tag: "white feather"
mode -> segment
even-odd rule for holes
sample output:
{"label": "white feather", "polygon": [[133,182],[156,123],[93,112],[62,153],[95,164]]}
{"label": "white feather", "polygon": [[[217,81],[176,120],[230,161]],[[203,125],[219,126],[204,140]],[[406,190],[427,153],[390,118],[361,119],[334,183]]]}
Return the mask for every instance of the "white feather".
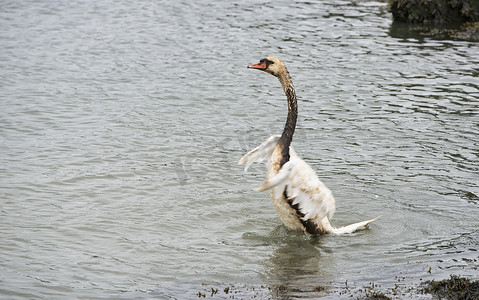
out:
{"label": "white feather", "polygon": [[245,173],[251,165],[255,162],[261,162],[266,159],[270,159],[274,149],[276,146],[280,137],[279,135],[273,135],[260,145],[247,153],[239,160],[238,165],[245,165]]}
{"label": "white feather", "polygon": [[[273,193],[276,197],[283,198],[276,201],[290,201],[290,205],[295,207],[301,214],[296,218],[301,218],[302,221],[313,221],[322,233],[342,234],[351,233],[357,230],[364,228],[369,224],[375,221],[376,219],[356,223],[340,228],[335,228],[328,222],[333,217],[335,210],[335,200],[330,190],[321,182],[312,168],[303,160],[299,157],[292,147],[290,147],[290,160],[284,164],[276,175],[270,178],[256,190],[263,191],[277,187],[282,189],[286,188],[286,193],[289,199],[284,199],[284,194],[280,190]],[[282,217],[283,220],[290,218]]]}

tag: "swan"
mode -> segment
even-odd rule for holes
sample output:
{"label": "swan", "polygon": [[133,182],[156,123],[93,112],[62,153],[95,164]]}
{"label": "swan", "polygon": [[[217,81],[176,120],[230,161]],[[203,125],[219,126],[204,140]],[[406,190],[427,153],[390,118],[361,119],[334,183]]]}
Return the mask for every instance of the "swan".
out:
{"label": "swan", "polygon": [[255,190],[260,191],[270,190],[272,201],[284,225],[291,229],[303,231],[312,234],[348,234],[364,228],[378,218],[373,219],[338,228],[333,227],[330,222],[335,212],[335,200],[331,192],[319,179],[315,172],[305,161],[300,158],[291,145],[292,140],[296,125],[298,112],[296,93],[289,73],[285,65],[280,59],[273,57],[262,58],[258,64],[249,65],[248,68],[264,71],[278,78],[286,95],[288,104],[288,113],[286,123],[282,135],[273,135],[260,145],[246,154],[239,160],[238,164],[245,165],[245,173],[252,163],[269,159],[269,164],[266,182]]}

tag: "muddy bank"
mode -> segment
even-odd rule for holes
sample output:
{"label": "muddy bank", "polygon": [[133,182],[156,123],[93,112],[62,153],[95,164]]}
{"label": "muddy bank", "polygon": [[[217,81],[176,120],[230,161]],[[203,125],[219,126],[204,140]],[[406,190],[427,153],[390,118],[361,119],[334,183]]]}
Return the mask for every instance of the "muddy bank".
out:
{"label": "muddy bank", "polygon": [[295,290],[282,285],[272,287],[266,286],[228,285],[224,286],[220,286],[205,284],[195,295],[199,298],[228,299],[287,299],[291,297],[307,298],[344,299],[388,299],[421,298],[425,295],[430,295],[435,299],[474,300],[479,300],[479,280],[472,280],[468,278],[452,275],[449,277],[451,278],[438,281],[433,280],[429,281],[420,282],[416,284],[405,285],[401,284],[401,278],[398,278],[398,283],[392,288],[384,288],[377,284],[371,282],[368,286],[357,287],[351,286],[346,282],[343,288],[337,289],[327,286],[320,285],[309,290]]}

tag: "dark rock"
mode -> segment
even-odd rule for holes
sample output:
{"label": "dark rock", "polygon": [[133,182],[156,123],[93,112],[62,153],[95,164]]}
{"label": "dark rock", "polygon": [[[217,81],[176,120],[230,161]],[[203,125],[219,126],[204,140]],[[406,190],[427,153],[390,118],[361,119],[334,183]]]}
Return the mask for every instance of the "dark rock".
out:
{"label": "dark rock", "polygon": [[424,292],[436,295],[440,299],[446,299],[469,300],[479,300],[479,281],[471,281],[470,279],[452,275],[451,274],[450,279],[443,280],[438,282],[434,281],[429,281],[425,282],[426,286]]}
{"label": "dark rock", "polygon": [[391,35],[399,37],[416,36],[429,37],[439,39],[451,39],[475,41],[479,41],[479,0],[389,0],[394,22],[391,28]]}
{"label": "dark rock", "polygon": [[394,21],[400,22],[404,22],[412,24],[419,24],[440,26],[461,24],[467,22],[474,22],[479,21],[479,0],[390,0],[390,6]]}

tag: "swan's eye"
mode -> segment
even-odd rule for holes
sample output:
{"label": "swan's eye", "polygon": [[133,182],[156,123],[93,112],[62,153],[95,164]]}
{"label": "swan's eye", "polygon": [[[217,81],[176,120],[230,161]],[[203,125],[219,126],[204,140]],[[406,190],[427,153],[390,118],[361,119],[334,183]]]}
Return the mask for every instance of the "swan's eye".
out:
{"label": "swan's eye", "polygon": [[269,65],[274,64],[274,62],[267,59],[263,59],[259,61],[262,63],[263,61],[266,65],[266,69]]}

